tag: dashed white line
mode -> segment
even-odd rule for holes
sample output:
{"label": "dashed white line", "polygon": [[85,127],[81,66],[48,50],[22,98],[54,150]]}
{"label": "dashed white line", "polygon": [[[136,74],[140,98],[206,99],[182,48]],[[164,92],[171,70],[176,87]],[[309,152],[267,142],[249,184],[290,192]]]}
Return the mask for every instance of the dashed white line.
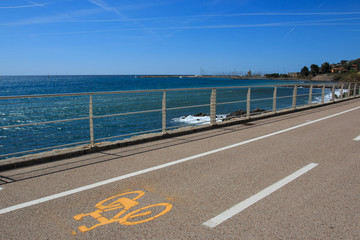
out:
{"label": "dashed white line", "polygon": [[356,141],[360,141],[360,136],[357,137],[352,140]]}
{"label": "dashed white line", "polygon": [[115,182],[143,174],[158,170],[175,165],[192,160],[212,154],[226,150],[260,140],[273,136],[280,134],[318,122],[334,117],[350,112],[355,110],[360,109],[360,106],[354,108],[325,117],[295,126],[262,136],[251,139],[231,145],[220,148],[192,156],[174,161],[149,168],[138,171],[113,178],[96,183],[70,190],[31,201],[9,207],[0,210],[0,214],[3,214],[45,202],[77,193],[94,188]]}
{"label": "dashed white line", "polygon": [[235,215],[264,198],[272,193],[276,191],[297,178],[309,171],[319,164],[311,163],[290,175],[284,178],[256,194],[245,200],[239,203],[227,210],[215,217],[202,224],[208,227],[213,228],[217,226]]}

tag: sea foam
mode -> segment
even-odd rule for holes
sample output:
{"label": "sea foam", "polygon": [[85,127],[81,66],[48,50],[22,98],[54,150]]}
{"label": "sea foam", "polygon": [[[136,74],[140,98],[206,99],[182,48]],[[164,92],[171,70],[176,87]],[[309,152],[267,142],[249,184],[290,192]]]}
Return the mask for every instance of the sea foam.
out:
{"label": "sea foam", "polygon": [[[210,116],[203,116],[199,117],[191,115],[187,115],[189,116],[184,116],[177,118],[173,118],[172,121],[176,123],[180,123],[192,125],[202,125],[210,123]],[[220,122],[227,116],[225,115],[217,115],[216,117],[216,121],[219,122]]]}

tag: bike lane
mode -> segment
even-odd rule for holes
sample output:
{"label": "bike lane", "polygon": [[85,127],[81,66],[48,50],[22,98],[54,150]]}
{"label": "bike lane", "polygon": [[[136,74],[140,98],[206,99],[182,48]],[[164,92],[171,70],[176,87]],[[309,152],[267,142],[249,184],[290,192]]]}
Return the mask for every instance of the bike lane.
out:
{"label": "bike lane", "polygon": [[[330,157],[325,157],[319,152],[327,146],[317,146],[316,143],[322,140],[323,136],[317,135],[301,147],[299,139],[306,139],[314,133],[314,129],[299,129],[292,133],[286,134],[286,142],[283,135],[279,135],[253,143],[200,157],[193,161],[190,161],[101,186],[71,195],[0,215],[1,237],[7,239],[22,239],[26,238],[49,239],[57,238],[61,239],[78,238],[91,239],[101,236],[105,239],[127,238],[134,239],[142,238],[175,239],[184,239],[194,237],[205,239],[217,238],[224,239],[224,228],[228,238],[239,236],[241,226],[248,230],[254,218],[250,216],[250,221],[237,216],[212,230],[201,225],[206,221],[239,202],[253,195],[304,166],[314,159],[319,160],[320,168]],[[167,211],[162,215],[147,222],[131,225],[125,219],[122,223],[114,221],[97,227],[88,231],[81,231],[81,226],[91,227],[99,223],[103,217],[110,221],[117,215],[128,216],[131,223],[133,215],[141,219],[151,215],[145,215],[149,210],[144,207],[156,205],[163,202],[162,207]],[[96,205],[100,202],[109,198],[115,200],[115,204],[110,202],[104,209],[99,209]],[[143,194],[140,198],[115,196],[128,192],[137,192]],[[297,192],[290,183],[293,194],[301,199],[308,190]],[[315,188],[311,184],[313,180],[299,178],[304,186]],[[163,149],[143,157],[143,159],[156,158]],[[312,178],[319,173],[319,169],[315,169],[306,175]],[[106,171],[107,168],[100,167],[97,163],[93,171]],[[57,173],[55,179],[65,181],[67,177]],[[82,176],[91,179],[94,173]],[[85,216],[80,219],[79,214],[94,214]],[[337,125],[339,121],[332,121],[331,126]],[[122,214],[119,213],[127,206],[128,210]],[[173,155],[177,156],[181,153],[177,149]],[[254,208],[251,208],[246,212],[247,216]],[[241,224],[236,223],[237,219],[242,219]],[[357,110],[357,114],[352,113],[353,118],[359,115]],[[217,140],[230,141],[221,137]],[[331,155],[338,153],[334,148]],[[348,129],[341,129],[342,135]],[[232,137],[242,138],[233,133]],[[342,150],[346,150],[346,146],[340,146]],[[93,213],[99,210],[110,210],[101,212]],[[118,205],[126,206],[120,209]],[[189,152],[197,152],[196,149]],[[327,144],[333,146],[332,142]]]}

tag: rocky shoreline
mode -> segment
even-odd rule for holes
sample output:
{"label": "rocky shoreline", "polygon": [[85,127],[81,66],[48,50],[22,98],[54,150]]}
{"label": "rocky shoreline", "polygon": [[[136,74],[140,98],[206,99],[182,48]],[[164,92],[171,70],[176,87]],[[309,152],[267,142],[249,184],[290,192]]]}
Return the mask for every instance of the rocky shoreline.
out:
{"label": "rocky shoreline", "polygon": [[[235,118],[239,118],[246,117],[247,113],[247,112],[241,109],[238,110],[233,112],[232,112],[226,116],[223,120],[223,121],[227,121]],[[254,109],[255,110],[250,111],[250,115],[258,115],[264,112],[266,112],[266,110],[258,108]]]}

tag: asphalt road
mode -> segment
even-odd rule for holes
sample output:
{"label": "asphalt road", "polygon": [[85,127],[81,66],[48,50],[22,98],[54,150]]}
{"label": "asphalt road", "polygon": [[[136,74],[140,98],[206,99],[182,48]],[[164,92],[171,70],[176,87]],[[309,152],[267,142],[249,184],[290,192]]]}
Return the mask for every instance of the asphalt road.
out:
{"label": "asphalt road", "polygon": [[350,101],[243,124],[107,151],[47,164],[0,172],[0,240],[33,239],[266,239],[360,239],[360,99]]}

